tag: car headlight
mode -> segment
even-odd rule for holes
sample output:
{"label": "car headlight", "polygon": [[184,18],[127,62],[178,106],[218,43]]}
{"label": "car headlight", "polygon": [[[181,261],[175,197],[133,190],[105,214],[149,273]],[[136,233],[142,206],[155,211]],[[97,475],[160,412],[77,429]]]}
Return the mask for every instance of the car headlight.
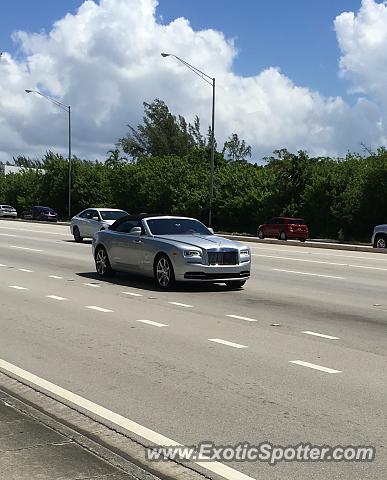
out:
{"label": "car headlight", "polygon": [[197,257],[202,257],[202,252],[197,250],[185,250],[183,253],[184,257],[188,258]]}
{"label": "car headlight", "polygon": [[250,251],[248,250],[241,250],[240,253],[241,256],[250,256]]}

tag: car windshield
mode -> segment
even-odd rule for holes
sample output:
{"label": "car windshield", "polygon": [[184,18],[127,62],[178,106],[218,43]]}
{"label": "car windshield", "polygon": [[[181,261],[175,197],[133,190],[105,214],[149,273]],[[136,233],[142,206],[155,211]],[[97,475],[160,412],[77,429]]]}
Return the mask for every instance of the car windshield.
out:
{"label": "car windshield", "polygon": [[0,206],[0,208],[5,209],[9,209],[13,210],[13,207],[8,205],[4,205]]}
{"label": "car windshield", "polygon": [[116,220],[124,216],[128,215],[128,213],[124,211],[115,211],[111,210],[113,211],[100,211],[100,214],[103,220]]}
{"label": "car windshield", "polygon": [[212,235],[212,233],[200,222],[198,220],[181,218],[173,219],[163,218],[165,219],[151,219],[146,221],[153,235]]}
{"label": "car windshield", "polygon": [[54,213],[54,212],[51,208],[47,207],[38,207],[38,211],[39,210],[44,213]]}

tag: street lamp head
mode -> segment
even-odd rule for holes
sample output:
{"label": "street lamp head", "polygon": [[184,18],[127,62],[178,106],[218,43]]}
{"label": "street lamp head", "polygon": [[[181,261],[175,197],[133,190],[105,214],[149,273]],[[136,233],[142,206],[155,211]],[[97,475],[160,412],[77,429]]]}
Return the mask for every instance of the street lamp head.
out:
{"label": "street lamp head", "polygon": [[32,90],[26,89],[25,92],[27,93],[31,93],[34,91]]}
{"label": "street lamp head", "polygon": [[170,56],[172,54],[165,53],[161,53],[161,56],[165,58],[166,57]]}

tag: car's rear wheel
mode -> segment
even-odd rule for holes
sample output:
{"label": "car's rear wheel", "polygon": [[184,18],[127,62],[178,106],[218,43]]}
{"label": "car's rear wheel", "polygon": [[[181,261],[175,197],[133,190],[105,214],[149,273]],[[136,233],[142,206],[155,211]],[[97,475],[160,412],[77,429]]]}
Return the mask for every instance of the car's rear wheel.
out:
{"label": "car's rear wheel", "polygon": [[165,290],[170,288],[174,285],[175,281],[175,277],[173,267],[171,262],[167,255],[161,254],[156,258],[154,266],[154,279],[156,284],[158,288]]}
{"label": "car's rear wheel", "polygon": [[374,244],[374,248],[387,248],[387,235],[383,234],[379,234],[375,237]]}
{"label": "car's rear wheel", "polygon": [[226,285],[228,289],[235,290],[242,288],[246,282],[246,280],[241,280],[243,281],[232,281],[226,282]]}
{"label": "car's rear wheel", "polygon": [[73,230],[73,234],[75,242],[80,243],[83,241],[83,237],[81,237],[79,229],[76,225]]}
{"label": "car's rear wheel", "polygon": [[100,246],[101,247],[98,247],[95,254],[95,258],[96,270],[99,276],[103,277],[107,277],[113,275],[114,273],[113,269],[111,267],[107,252],[106,251],[104,247]]}
{"label": "car's rear wheel", "polygon": [[259,229],[258,232],[258,236],[260,239],[264,239],[265,237],[264,231],[261,229]]}
{"label": "car's rear wheel", "polygon": [[302,242],[305,242],[306,240],[306,238],[300,238],[301,243]]}
{"label": "car's rear wheel", "polygon": [[279,238],[281,240],[287,240],[287,236],[285,232],[281,232]]}

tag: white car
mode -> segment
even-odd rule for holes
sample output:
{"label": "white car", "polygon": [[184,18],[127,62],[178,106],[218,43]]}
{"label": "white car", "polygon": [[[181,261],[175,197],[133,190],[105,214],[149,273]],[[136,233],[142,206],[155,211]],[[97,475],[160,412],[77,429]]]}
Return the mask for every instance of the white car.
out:
{"label": "white car", "polygon": [[0,205],[0,217],[5,217],[16,218],[17,216],[17,212],[15,208],[9,205]]}
{"label": "white car", "polygon": [[114,223],[117,219],[128,215],[127,212],[119,209],[99,208],[90,208],[81,212],[72,218],[70,228],[72,234],[76,242],[82,242],[84,238],[93,238],[95,234],[99,231],[107,228]]}
{"label": "white car", "polygon": [[371,241],[374,248],[387,248],[387,224],[382,224],[374,227],[374,229]]}

